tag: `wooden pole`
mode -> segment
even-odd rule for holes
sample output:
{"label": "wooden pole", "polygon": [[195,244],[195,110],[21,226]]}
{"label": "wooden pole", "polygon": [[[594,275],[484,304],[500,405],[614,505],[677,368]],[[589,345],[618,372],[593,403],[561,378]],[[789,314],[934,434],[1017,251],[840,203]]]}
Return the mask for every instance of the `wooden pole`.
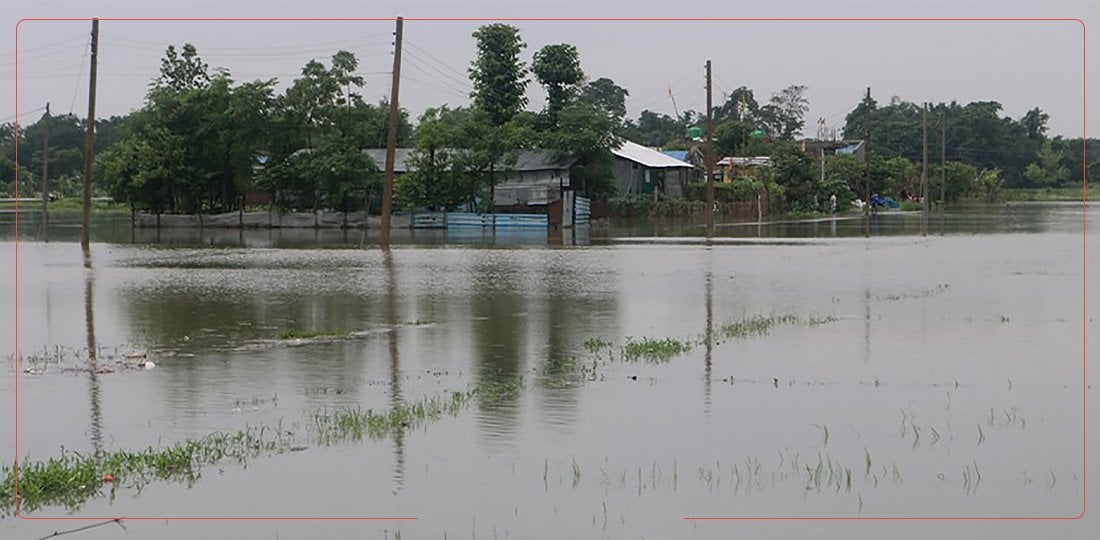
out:
{"label": "wooden pole", "polygon": [[941,182],[940,199],[943,204],[946,204],[945,192],[946,180],[945,139],[945,131],[944,116],[942,112],[939,115],[939,120],[941,131],[940,137],[941,147]]}
{"label": "wooden pole", "polygon": [[713,122],[712,99],[711,65],[711,61],[707,60],[706,65],[706,114],[707,130],[706,153],[706,206],[707,204],[706,214],[707,235],[711,237],[715,225],[714,206],[714,196],[713,173],[714,162],[713,149]]}
{"label": "wooden pole", "polygon": [[865,126],[865,138],[864,143],[865,149],[864,156],[865,154],[864,212],[865,216],[869,214],[871,210],[870,191],[870,167],[872,154],[871,153],[871,112],[870,108],[871,96],[871,89],[869,86],[866,93],[867,105],[864,122]]}
{"label": "wooden pole", "polygon": [[96,85],[99,20],[93,17],[92,24],[90,61],[90,72],[89,93],[84,162],[83,211],[81,245],[86,256],[85,261],[86,267],[91,263],[88,257],[90,242],[91,185],[94,156],[95,104],[96,98]]}
{"label": "wooden pole", "polygon": [[397,122],[399,113],[398,96],[399,88],[403,21],[403,17],[397,17],[396,22],[394,58],[390,99],[390,111],[383,192],[381,206],[381,243],[383,247],[388,247],[390,242],[392,205],[396,142]]}
{"label": "wooden pole", "polygon": [[43,147],[42,182],[41,194],[42,202],[42,221],[44,225],[48,222],[48,162],[49,140],[50,108],[47,101],[45,114],[42,120],[44,131]]}

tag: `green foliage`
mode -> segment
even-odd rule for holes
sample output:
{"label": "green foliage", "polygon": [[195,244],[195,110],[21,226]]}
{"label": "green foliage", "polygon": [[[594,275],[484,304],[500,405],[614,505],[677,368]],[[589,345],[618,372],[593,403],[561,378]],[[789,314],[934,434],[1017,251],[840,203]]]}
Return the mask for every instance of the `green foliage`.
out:
{"label": "green foliage", "polygon": [[191,43],[185,43],[182,48],[182,52],[177,52],[175,46],[169,45],[161,62],[160,75],[154,83],[154,89],[168,89],[174,91],[183,91],[204,88],[210,81],[208,70],[209,66],[198,57],[196,48]]}
{"label": "green foliage", "polygon": [[[764,189],[764,181],[749,177],[737,178],[730,182],[717,182],[713,183],[715,201],[724,203],[741,202],[755,202],[758,193]],[[697,200],[705,200],[706,181],[689,183],[688,190],[690,198]]]}
{"label": "green foliage", "polygon": [[477,185],[469,185],[471,179],[465,173],[461,159],[461,141],[459,137],[462,124],[469,121],[470,111],[463,109],[452,110],[444,106],[437,109],[428,109],[420,118],[417,130],[416,147],[409,157],[408,163],[412,171],[398,177],[395,182],[395,200],[398,207],[409,209],[424,208],[431,210],[445,211],[469,201],[470,194],[479,192]]}
{"label": "green foliage", "polygon": [[975,193],[984,196],[988,203],[995,201],[1004,185],[1004,181],[1001,177],[1001,171],[998,169],[983,169],[978,174],[974,186]]}
{"label": "green foliage", "polygon": [[[971,165],[955,161],[948,161],[945,170],[945,196],[947,201],[955,201],[965,196],[971,191],[972,187],[978,176],[977,169]],[[940,167],[937,165],[930,170],[930,184],[939,187],[940,177]]]}
{"label": "green foliage", "polygon": [[469,70],[474,89],[472,96],[474,108],[487,112],[493,126],[501,126],[511,119],[524,108],[527,102],[525,95],[527,80],[527,67],[519,59],[520,53],[527,45],[521,40],[518,28],[500,23],[481,26],[473,35],[477,42],[477,56]]}
{"label": "green foliage", "polygon": [[540,134],[542,148],[554,151],[564,159],[571,156],[576,159],[571,171],[572,187],[586,196],[596,199],[605,199],[618,193],[618,185],[614,178],[614,157],[609,150],[621,145],[621,140],[616,134],[616,123],[613,117],[605,114],[594,105],[582,100],[569,105],[560,113],[557,127]]}
{"label": "green foliage", "polygon": [[787,201],[795,202],[810,207],[812,202],[814,175],[814,162],[813,158],[796,145],[780,145],[772,152],[771,159],[775,182],[784,188]]}
{"label": "green foliage", "polygon": [[755,126],[755,122],[760,118],[760,106],[754,97],[752,89],[745,86],[741,86],[731,92],[724,103],[714,109],[713,117],[716,124],[731,120],[743,121]]}
{"label": "green foliage", "polygon": [[751,123],[733,119],[721,123],[714,129],[714,147],[719,156],[727,156],[742,155],[742,150],[747,148],[750,134],[755,128]]}
{"label": "green foliage", "polygon": [[546,45],[535,53],[532,64],[532,70],[539,82],[546,88],[548,95],[546,111],[549,118],[551,126],[557,126],[558,115],[565,105],[578,92],[577,85],[584,79],[584,74],[580,67],[579,54],[575,46],[568,44]]}
{"label": "green foliage", "polygon": [[605,112],[615,120],[616,127],[620,128],[626,113],[625,98],[630,95],[626,89],[619,86],[612,80],[608,78],[600,78],[584,85],[580,90],[578,100],[589,104],[597,110]]}
{"label": "green foliage", "polygon": [[[1029,182],[1024,172],[1027,165],[1035,161],[1044,136],[1048,116],[1037,108],[1031,110],[1018,121],[1001,115],[1002,105],[994,101],[979,101],[961,105],[956,102],[933,104],[928,112],[930,154],[935,155],[940,147],[941,117],[947,138],[942,143],[948,160],[965,162],[979,168],[1000,168],[1007,185],[1014,186]],[[872,148],[875,155],[887,157],[902,157],[918,162],[922,156],[921,106],[895,96],[887,106],[871,108],[870,113]],[[868,107],[866,97],[863,102],[847,115],[844,131],[850,138],[864,138]]]}
{"label": "green foliage", "polygon": [[645,146],[652,146],[663,147],[674,141],[681,141],[685,139],[686,127],[681,122],[666,114],[659,114],[645,109],[640,114],[637,121],[627,121],[624,127],[624,137]]}
{"label": "green foliage", "polygon": [[1031,185],[1037,187],[1062,187],[1069,178],[1070,174],[1068,167],[1062,164],[1065,158],[1063,153],[1053,148],[1050,141],[1044,141],[1038,153],[1037,161],[1029,164],[1026,168],[1024,174]]}
{"label": "green foliage", "polygon": [[623,348],[623,357],[627,360],[632,361],[643,360],[655,363],[667,362],[675,357],[689,352],[691,348],[691,343],[670,338],[660,339],[644,338],[638,342],[628,338]]}
{"label": "green foliage", "polygon": [[804,115],[809,109],[808,99],[805,98],[805,92],[808,87],[801,85],[790,85],[772,96],[767,105],[760,109],[761,122],[772,136],[780,140],[788,141],[793,140],[799,135],[804,125]]}

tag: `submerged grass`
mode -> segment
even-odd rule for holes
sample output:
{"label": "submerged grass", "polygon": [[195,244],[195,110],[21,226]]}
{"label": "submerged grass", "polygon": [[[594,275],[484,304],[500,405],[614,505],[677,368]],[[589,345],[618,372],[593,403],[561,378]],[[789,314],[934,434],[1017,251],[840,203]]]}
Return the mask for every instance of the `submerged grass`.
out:
{"label": "submerged grass", "polygon": [[[37,462],[23,459],[19,467],[19,497],[21,510],[32,511],[45,506],[60,505],[70,510],[78,509],[83,502],[108,490],[113,495],[117,487],[133,487],[139,489],[153,479],[192,483],[200,477],[203,466],[229,460],[242,463],[261,454],[288,450],[293,442],[293,435],[280,429],[259,427],[231,433],[217,432],[197,440],[185,441],[167,448],[148,448],[137,452],[125,450],[87,454],[63,450],[60,456]],[[15,503],[15,480],[14,467],[0,466],[0,507],[5,511],[13,511]]]}
{"label": "submerged grass", "polygon": [[327,331],[307,331],[296,329],[289,329],[280,334],[279,339],[284,340],[303,339],[326,338],[346,337],[351,334],[346,333]]}
{"label": "submerged grass", "polygon": [[630,361],[644,360],[652,362],[666,362],[675,357],[690,351],[692,346],[689,342],[668,338],[659,340],[647,338],[637,341],[628,338],[623,348],[623,358]]}
{"label": "submerged grass", "polygon": [[[89,499],[108,493],[113,497],[119,487],[141,488],[152,480],[177,481],[192,484],[201,477],[203,467],[226,461],[242,463],[259,456],[306,449],[295,445],[296,439],[292,432],[283,429],[281,424],[273,428],[268,426],[250,427],[238,432],[215,432],[200,439],[184,441],[166,448],[148,448],[137,452],[125,450],[87,454],[62,450],[61,455],[44,461],[20,460],[18,471],[19,508],[26,512],[49,506],[63,506],[73,512]],[[355,409],[316,413],[312,417],[311,441],[325,445],[367,437],[382,438],[441,417],[445,414],[455,415],[471,403],[494,403],[515,397],[523,387],[522,377],[517,376],[500,380],[484,381],[465,391],[430,397],[383,412]],[[16,507],[15,464],[0,466],[0,513],[11,513]]]}
{"label": "submerged grass", "polygon": [[589,352],[594,354],[600,352],[601,350],[610,348],[614,345],[609,341],[594,337],[584,341],[584,346]]}

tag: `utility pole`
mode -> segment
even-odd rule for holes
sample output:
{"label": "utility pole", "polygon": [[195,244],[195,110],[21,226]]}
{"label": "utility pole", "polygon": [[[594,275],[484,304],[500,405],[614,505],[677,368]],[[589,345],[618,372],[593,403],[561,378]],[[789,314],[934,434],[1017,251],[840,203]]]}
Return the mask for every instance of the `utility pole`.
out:
{"label": "utility pole", "polygon": [[400,75],[401,52],[403,29],[403,17],[396,17],[395,43],[391,91],[390,98],[390,113],[388,127],[388,134],[384,180],[381,208],[381,244],[384,248],[388,248],[390,242],[395,158],[397,123],[399,113],[398,98]]}
{"label": "utility pole", "polygon": [[89,250],[90,240],[91,186],[94,155],[94,138],[97,62],[99,23],[98,18],[92,18],[92,25],[90,63],[90,74],[89,93],[86,135],[85,141],[83,199],[83,211],[81,245],[85,255],[85,266],[90,266]]}
{"label": "utility pole", "polygon": [[49,127],[50,113],[49,104],[47,101],[45,114],[43,118],[44,137],[43,144],[43,152],[42,157],[43,161],[42,172],[42,186],[41,190],[42,204],[42,221],[45,226],[48,220],[48,169]]}
{"label": "utility pole", "polygon": [[940,199],[942,204],[946,205],[945,191],[946,179],[945,173],[946,169],[945,150],[945,129],[944,116],[943,112],[940,112],[939,117],[939,122],[941,130],[940,138],[941,146],[941,188]]}
{"label": "utility pole", "polygon": [[708,237],[712,235],[715,223],[714,208],[714,197],[713,174],[714,161],[713,156],[713,123],[712,100],[711,61],[707,59],[706,66],[706,93],[707,97],[706,101],[707,113],[706,117],[707,127],[706,158],[706,202],[707,208],[706,215],[707,233]]}
{"label": "utility pole", "polygon": [[870,191],[870,179],[871,149],[871,88],[867,87],[866,100],[867,106],[865,110],[865,117],[864,121],[865,127],[865,138],[864,142],[865,148],[865,159],[864,214],[865,216],[869,214],[871,210]]}
{"label": "utility pole", "polygon": [[923,212],[926,216],[930,208],[929,201],[928,178],[928,155],[927,132],[927,121],[928,103],[926,102],[922,108],[922,161],[921,184]]}

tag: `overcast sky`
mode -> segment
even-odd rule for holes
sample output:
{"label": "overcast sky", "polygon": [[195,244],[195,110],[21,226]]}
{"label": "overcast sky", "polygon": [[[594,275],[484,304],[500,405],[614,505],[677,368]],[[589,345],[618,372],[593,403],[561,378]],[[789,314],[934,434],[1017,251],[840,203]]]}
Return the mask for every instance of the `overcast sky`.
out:
{"label": "overcast sky", "polygon": [[[547,43],[572,43],[579,49],[582,66],[589,79],[607,77],[629,90],[628,115],[633,119],[644,109],[673,114],[675,105],[679,110],[705,110],[704,62],[713,62],[715,106],[727,92],[743,84],[752,88],[760,102],[789,84],[807,85],[810,109],[806,116],[806,135],[814,136],[817,118],[825,117],[830,127],[842,127],[846,115],[869,87],[881,104],[896,96],[911,102],[993,100],[1004,104],[1004,114],[1017,118],[1036,105],[1050,114],[1050,134],[1077,137],[1082,135],[1083,27],[1076,21],[1001,22],[919,21],[844,22],[824,21],[514,21],[527,45],[523,61]],[[1073,17],[1100,28],[1100,3],[1092,2],[719,2],[557,1],[376,3],[357,1],[284,2],[268,0],[226,0],[215,2],[90,2],[6,2],[0,18],[0,121],[34,122],[48,101],[52,112],[86,115],[89,21],[24,21],[16,28],[20,17],[395,17],[452,17],[485,18],[477,21],[406,21],[400,100],[416,116],[428,106],[467,104],[470,85],[466,73],[476,49],[471,33],[480,25],[504,17]],[[367,86],[360,92],[371,102],[389,94],[393,21],[279,22],[150,22],[103,20],[100,25],[97,117],[119,115],[142,106],[149,81],[156,76],[166,45],[192,42],[209,66],[227,68],[237,81],[277,77],[282,91],[311,57],[324,61],[341,48],[356,53]],[[527,88],[532,111],[542,107],[544,92],[533,80]],[[15,103],[17,38],[19,49],[19,111]],[[1100,106],[1089,112],[1091,126],[1100,126]],[[1094,39],[1088,46],[1091,59],[1100,58]]]}

